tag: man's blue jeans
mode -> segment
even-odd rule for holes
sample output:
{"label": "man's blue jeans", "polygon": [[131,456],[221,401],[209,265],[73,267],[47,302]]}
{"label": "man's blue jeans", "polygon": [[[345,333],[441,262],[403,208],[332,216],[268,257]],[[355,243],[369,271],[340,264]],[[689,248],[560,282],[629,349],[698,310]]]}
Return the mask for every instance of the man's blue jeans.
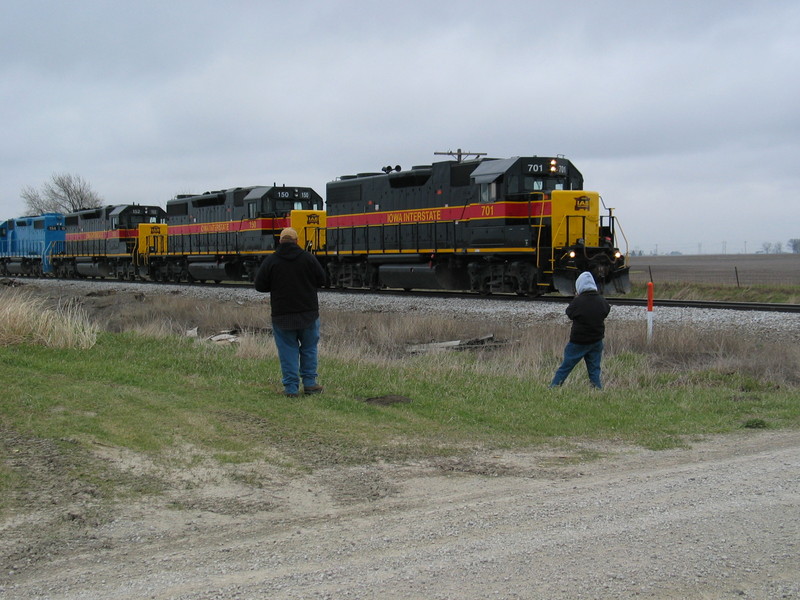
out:
{"label": "man's blue jeans", "polygon": [[554,387],[562,385],[573,369],[582,358],[585,361],[590,381],[595,388],[602,389],[601,376],[601,361],[604,344],[602,340],[591,344],[576,344],[569,341],[564,350],[564,358],[562,363],[557,370],[549,387]]}
{"label": "man's blue jeans", "polygon": [[312,325],[304,329],[293,330],[281,329],[273,326],[273,334],[278,352],[281,367],[284,392],[288,394],[298,394],[301,379],[304,386],[311,386],[316,385],[318,360],[318,344],[320,337],[320,319],[316,319]]}

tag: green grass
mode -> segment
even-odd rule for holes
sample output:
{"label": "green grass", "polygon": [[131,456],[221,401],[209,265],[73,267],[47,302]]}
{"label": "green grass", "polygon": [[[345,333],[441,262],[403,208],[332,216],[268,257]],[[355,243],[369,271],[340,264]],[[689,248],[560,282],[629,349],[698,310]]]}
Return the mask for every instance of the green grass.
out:
{"label": "green grass", "polygon": [[[12,301],[4,301],[6,316],[0,315],[0,367],[4,375],[4,390],[0,398],[0,514],[41,504],[69,507],[76,497],[97,498],[98,514],[86,512],[81,518],[100,520],[105,502],[155,494],[175,485],[201,485],[175,475],[208,466],[250,486],[266,485],[269,472],[305,472],[332,465],[355,465],[383,460],[397,462],[498,450],[610,440],[656,449],[677,447],[708,434],[800,427],[798,349],[794,343],[722,332],[699,336],[689,327],[659,328],[655,344],[646,344],[640,324],[620,322],[609,328],[603,367],[606,390],[592,391],[580,366],[557,391],[547,387],[566,340],[566,322],[529,324],[443,319],[435,316],[347,313],[326,314],[320,369],[325,394],[295,399],[283,398],[278,363],[271,340],[246,338],[238,349],[210,345],[175,336],[100,332],[77,311],[50,314],[43,331],[42,306],[22,295],[21,301],[19,310],[11,314]],[[461,339],[486,332],[487,327],[505,344],[491,350],[408,356],[403,350],[406,344],[432,340]],[[365,399],[387,395],[406,396],[412,402],[383,406],[368,404]],[[190,305],[175,320],[182,332],[194,322],[197,307]],[[212,313],[219,323],[238,322],[240,315],[217,308]],[[588,458],[592,453],[578,450],[574,456]]]}
{"label": "green grass", "polygon": [[[568,444],[574,441],[612,440],[657,449],[679,446],[698,436],[748,429],[800,427],[797,386],[738,371],[730,372],[713,368],[653,370],[646,355],[631,351],[607,355],[604,364],[608,385],[604,391],[591,390],[581,369],[577,369],[565,386],[553,391],[546,386],[559,357],[542,358],[538,375],[493,374],[474,370],[482,366],[482,355],[459,353],[376,362],[321,356],[321,379],[326,389],[323,395],[293,399],[283,398],[276,358],[242,358],[232,348],[206,345],[180,338],[153,339],[142,335],[101,333],[92,349],[66,349],[27,345],[0,346],[0,361],[6,387],[0,401],[0,511],[20,502],[46,473],[25,470],[38,461],[67,488],[76,481],[105,499],[160,492],[162,485],[157,476],[120,471],[96,456],[99,447],[143,456],[161,469],[178,470],[210,458],[225,466],[263,461],[291,471],[307,471],[328,465],[410,460],[492,449],[532,447],[543,443]],[[364,399],[390,394],[408,397],[412,402],[385,406],[367,404]]]}
{"label": "green grass", "polygon": [[[798,390],[765,384],[745,375],[708,371],[664,373],[643,378],[630,388],[609,385],[605,391],[589,390],[579,369],[563,389],[549,390],[545,373],[539,381],[508,376],[475,375],[458,362],[475,360],[471,354],[454,355],[452,360],[432,364],[427,356],[393,366],[341,362],[327,356],[320,362],[326,391],[322,396],[289,400],[281,396],[277,361],[238,358],[230,349],[204,346],[179,339],[154,340],[131,334],[101,334],[95,347],[88,350],[68,350],[26,346],[0,348],[6,387],[0,405],[4,425],[37,437],[125,447],[138,452],[157,453],[183,443],[228,455],[257,453],[261,445],[277,444],[301,462],[352,461],[389,451],[402,455],[413,455],[435,447],[447,452],[474,445],[519,446],[561,437],[614,438],[657,447],[678,436],[735,431],[746,419],[761,418],[776,428],[800,425],[800,409],[792,399]],[[626,354],[606,357],[608,372],[637,370],[637,360]],[[381,407],[364,403],[365,398],[394,393],[412,398],[412,403]]]}

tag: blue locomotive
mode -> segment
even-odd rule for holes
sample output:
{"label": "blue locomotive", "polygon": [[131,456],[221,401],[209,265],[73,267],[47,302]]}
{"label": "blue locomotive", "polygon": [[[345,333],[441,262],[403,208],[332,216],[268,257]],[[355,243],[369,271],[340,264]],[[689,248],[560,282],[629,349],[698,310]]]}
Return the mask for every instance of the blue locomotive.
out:
{"label": "blue locomotive", "polygon": [[0,223],[0,274],[8,276],[18,275],[39,276],[53,274],[52,256],[63,253],[65,238],[65,216],[57,213],[48,213],[41,215],[16,218]]}

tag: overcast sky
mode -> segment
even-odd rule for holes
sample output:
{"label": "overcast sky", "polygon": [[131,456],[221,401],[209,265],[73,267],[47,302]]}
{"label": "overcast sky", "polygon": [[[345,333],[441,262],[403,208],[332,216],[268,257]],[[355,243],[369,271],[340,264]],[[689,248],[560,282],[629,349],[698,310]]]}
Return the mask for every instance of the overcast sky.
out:
{"label": "overcast sky", "polygon": [[796,0],[700,0],[328,1],[73,1],[1,0],[0,5],[0,102],[3,126],[0,136],[0,221],[25,213],[20,191],[25,186],[39,187],[55,173],[80,174],[109,203],[164,204],[176,194],[261,184],[309,185],[325,196],[325,183],[340,175],[377,170],[388,164],[409,167],[442,159],[432,153],[460,148],[497,157],[563,154],[583,172],[586,188],[600,192],[607,206],[614,207],[631,249],[711,253],[753,251],[800,236],[800,3]]}

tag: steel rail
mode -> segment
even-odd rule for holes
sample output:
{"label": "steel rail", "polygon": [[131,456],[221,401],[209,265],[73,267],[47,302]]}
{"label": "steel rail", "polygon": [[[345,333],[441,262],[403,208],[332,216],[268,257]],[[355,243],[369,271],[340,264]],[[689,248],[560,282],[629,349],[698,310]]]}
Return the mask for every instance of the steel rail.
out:
{"label": "steel rail", "polygon": [[[323,292],[343,294],[375,294],[434,299],[438,298],[479,299],[502,301],[568,303],[572,297],[560,296],[529,296],[510,294],[481,294],[473,292],[466,292],[434,290],[413,290],[385,289],[375,290],[363,288],[321,288]],[[727,310],[800,313],[800,304],[718,301],[655,299],[654,310],[661,308],[696,308],[716,310]],[[114,279],[100,279],[107,283],[117,283],[124,285],[132,283],[158,286],[163,285],[171,285],[224,288],[252,288],[252,284],[243,282],[203,283],[182,283],[141,281],[131,282]],[[612,296],[607,296],[609,303],[618,306],[630,306],[647,307],[647,299]],[[19,282],[34,281],[39,278],[23,277]],[[78,281],[91,282],[91,279],[72,280],[66,279],[62,281]],[[12,286],[15,278],[6,278]],[[58,281],[51,278],[44,278],[50,281]]]}

